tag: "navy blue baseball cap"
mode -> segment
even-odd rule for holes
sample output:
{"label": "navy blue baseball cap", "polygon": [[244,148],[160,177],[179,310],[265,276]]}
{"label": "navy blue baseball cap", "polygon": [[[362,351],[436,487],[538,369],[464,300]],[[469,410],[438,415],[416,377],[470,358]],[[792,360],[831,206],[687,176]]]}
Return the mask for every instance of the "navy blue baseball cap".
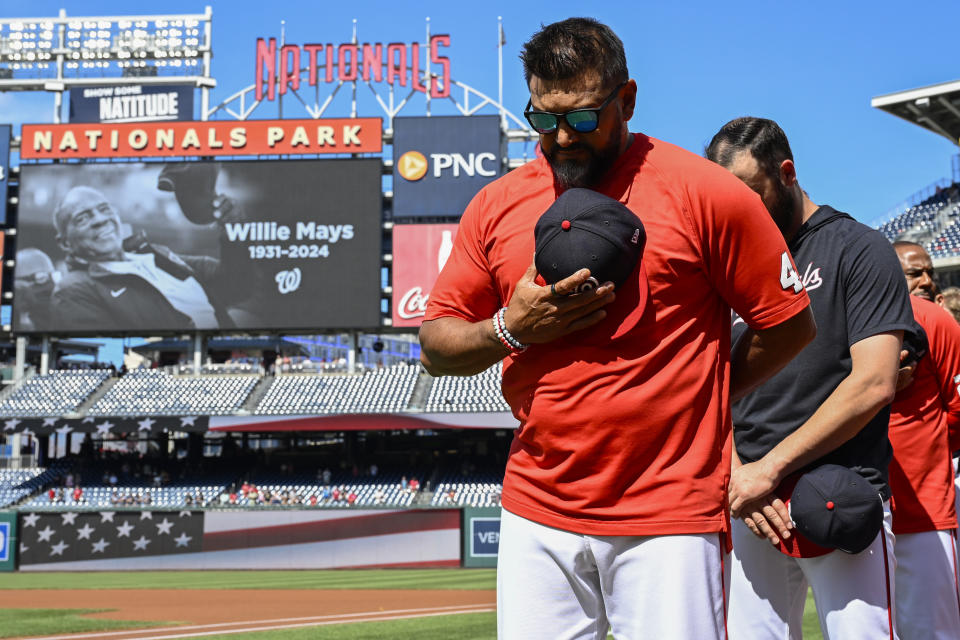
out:
{"label": "navy blue baseball cap", "polygon": [[535,262],[538,272],[548,284],[553,284],[585,268],[590,269],[591,277],[579,290],[593,289],[608,281],[618,287],[624,283],[634,270],[643,253],[646,237],[643,225],[639,218],[622,203],[605,195],[588,189],[573,188],[566,191],[542,214],[535,227],[535,239],[536,245]]}
{"label": "navy blue baseball cap", "polygon": [[853,554],[858,553],[869,547],[882,528],[884,515],[881,496],[865,477],[846,467],[832,464],[825,464],[805,473],[799,479],[790,496],[790,513],[797,530],[815,544]]}

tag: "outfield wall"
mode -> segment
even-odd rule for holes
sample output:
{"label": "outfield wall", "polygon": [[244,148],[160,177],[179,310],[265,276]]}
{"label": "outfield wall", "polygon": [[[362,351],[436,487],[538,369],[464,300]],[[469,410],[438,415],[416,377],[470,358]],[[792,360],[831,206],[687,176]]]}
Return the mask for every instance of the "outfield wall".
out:
{"label": "outfield wall", "polygon": [[341,510],[211,511],[23,511],[19,513],[18,568],[22,571],[176,570],[189,569],[315,569],[362,567],[429,567],[462,566],[462,518],[460,509],[400,510]]}

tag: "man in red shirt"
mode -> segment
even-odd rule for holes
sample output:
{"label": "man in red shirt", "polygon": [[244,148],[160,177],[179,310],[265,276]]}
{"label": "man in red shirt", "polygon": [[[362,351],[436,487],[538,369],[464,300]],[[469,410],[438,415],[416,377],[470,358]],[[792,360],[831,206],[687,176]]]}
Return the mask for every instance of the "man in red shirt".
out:
{"label": "man in red shirt", "polygon": [[898,242],[894,244],[907,282],[915,319],[926,334],[926,353],[911,355],[892,407],[888,435],[894,451],[888,474],[893,496],[893,531],[896,536],[897,565],[895,598],[898,629],[902,640],[925,638],[960,638],[960,588],[958,584],[957,535],[954,476],[951,452],[960,446],[956,441],[960,418],[960,395],[955,378],[960,372],[960,327],[949,313],[930,300],[933,287],[932,262],[924,249],[915,243]]}
{"label": "man in red shirt", "polygon": [[[432,375],[473,375],[504,359],[502,392],[521,425],[514,435],[504,481],[498,569],[498,632],[504,638],[604,637],[609,627],[619,638],[723,638],[725,609],[723,567],[727,526],[726,491],[730,465],[730,402],[760,384],[799,352],[816,332],[806,297],[780,234],[756,195],[723,169],[673,145],[628,130],[638,88],[628,75],[622,43],[609,28],[593,20],[576,18],[546,26],[525,44],[522,56],[531,96],[526,116],[539,133],[543,156],[482,189],[464,213],[452,252],[433,289],[420,334],[423,364]],[[590,188],[622,202],[643,222],[647,241],[642,261],[615,293],[611,284],[573,294],[591,275],[585,268],[547,288],[532,265],[535,223],[560,194],[572,187]],[[730,356],[731,307],[751,326],[751,336]],[[773,508],[758,501],[756,510]]]}

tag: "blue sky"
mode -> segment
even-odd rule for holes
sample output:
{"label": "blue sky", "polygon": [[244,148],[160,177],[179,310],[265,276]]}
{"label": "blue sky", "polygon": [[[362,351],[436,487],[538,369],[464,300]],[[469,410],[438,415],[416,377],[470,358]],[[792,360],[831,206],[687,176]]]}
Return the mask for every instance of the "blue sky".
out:
{"label": "blue sky", "polygon": [[[255,38],[277,36],[285,19],[286,39],[293,44],[349,42],[354,18],[358,21],[359,42],[411,42],[422,39],[427,16],[433,33],[449,33],[452,78],[495,97],[497,93],[497,17],[502,15],[506,39],[504,54],[504,102],[519,116],[528,97],[517,57],[522,43],[542,24],[574,15],[590,15],[610,25],[623,38],[631,74],[639,84],[639,102],[631,127],[699,153],[716,130],[730,118],[747,114],[777,119],[791,139],[801,183],[816,202],[827,203],[869,222],[931,182],[950,175],[950,162],[958,147],[945,139],[871,107],[870,97],[960,78],[956,52],[956,25],[960,20],[960,4],[953,0],[933,0],[910,6],[903,3],[811,0],[801,3],[687,1],[680,3],[642,1],[597,3],[551,2],[404,3],[367,0],[348,2],[257,2],[246,0],[131,2],[106,1],[18,3],[2,0],[3,17],[37,17],[54,15],[64,6],[70,15],[126,15],[134,7],[140,13],[201,13],[206,3],[213,7],[213,74],[219,84],[213,92],[214,103],[253,83]],[[17,123],[52,121],[52,96],[40,93],[0,93],[0,120]],[[341,94],[328,114],[345,115],[350,102]],[[377,116],[379,111],[370,100],[361,103],[360,115]],[[413,103],[402,115],[422,115],[422,101]],[[274,117],[277,113],[263,108],[254,117]],[[292,106],[286,106],[288,116],[298,114]]]}

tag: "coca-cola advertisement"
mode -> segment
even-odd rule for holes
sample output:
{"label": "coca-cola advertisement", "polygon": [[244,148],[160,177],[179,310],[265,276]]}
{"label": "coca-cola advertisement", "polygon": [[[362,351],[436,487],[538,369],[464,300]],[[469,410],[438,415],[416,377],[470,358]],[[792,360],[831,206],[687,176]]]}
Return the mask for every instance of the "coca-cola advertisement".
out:
{"label": "coca-cola advertisement", "polygon": [[422,322],[430,292],[452,249],[458,226],[454,224],[412,224],[395,226],[393,230],[393,306],[392,315],[393,327],[418,327]]}

